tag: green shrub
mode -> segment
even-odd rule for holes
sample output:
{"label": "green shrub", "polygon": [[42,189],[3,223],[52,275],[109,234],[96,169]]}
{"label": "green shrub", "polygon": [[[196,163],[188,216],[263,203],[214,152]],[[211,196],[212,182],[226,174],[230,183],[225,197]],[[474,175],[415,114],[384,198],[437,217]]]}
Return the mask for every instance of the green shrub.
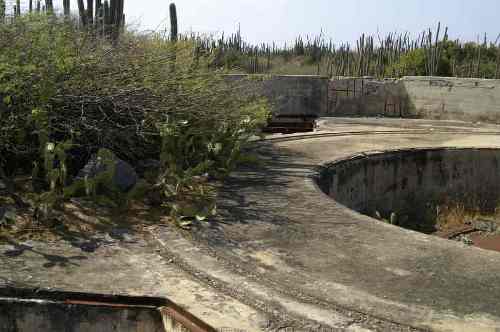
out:
{"label": "green shrub", "polygon": [[[7,24],[0,25],[0,165],[10,174],[23,171],[35,164],[43,174],[53,174],[45,177],[49,189],[53,177],[60,183],[67,177],[71,178],[92,154],[103,148],[111,150],[120,158],[133,164],[145,158],[157,158],[162,160],[160,183],[177,182],[186,175],[194,176],[200,173],[225,174],[234,167],[242,144],[266,122],[268,114],[267,102],[247,92],[251,85],[229,84],[221,72],[209,69],[213,60],[209,55],[200,53],[189,39],[173,42],[160,33],[142,35],[126,32],[116,41],[111,41],[80,30],[66,21],[55,16],[39,15],[27,15]],[[53,154],[47,164],[47,144],[56,147],[66,143],[64,153]]]}

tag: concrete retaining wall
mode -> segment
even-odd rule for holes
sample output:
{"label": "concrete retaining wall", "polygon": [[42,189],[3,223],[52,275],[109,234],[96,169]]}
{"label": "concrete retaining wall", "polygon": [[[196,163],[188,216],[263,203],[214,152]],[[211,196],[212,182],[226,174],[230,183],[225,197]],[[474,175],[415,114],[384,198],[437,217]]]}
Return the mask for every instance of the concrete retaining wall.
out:
{"label": "concrete retaining wall", "polygon": [[337,79],[332,79],[329,83],[329,107],[328,115],[333,116],[376,116],[381,115],[391,117],[398,117],[407,116],[407,100],[404,86],[400,81],[392,79],[384,80],[376,80],[368,78],[341,78]]}
{"label": "concrete retaining wall", "polygon": [[433,149],[421,150],[415,149],[362,155],[328,165],[321,173],[318,182],[323,191],[340,203],[358,212],[375,217],[377,212],[384,218],[389,219],[392,212],[396,214],[402,226],[424,232],[433,232],[432,224],[435,220],[437,205],[461,203],[466,208],[479,208],[486,213],[492,213],[498,205],[500,197],[500,149]]}
{"label": "concrete retaining wall", "polygon": [[7,302],[0,302],[0,331],[9,331],[30,332],[34,331],[43,332],[59,331],[84,332],[88,331],[101,332],[115,331],[134,332],[166,332],[160,312],[152,308],[121,308],[73,305],[67,305],[60,303],[54,303],[46,301],[17,301]]}
{"label": "concrete retaining wall", "polygon": [[87,331],[104,332],[112,331],[135,332],[174,332],[203,331],[210,332],[215,330],[206,324],[166,299],[160,298],[136,297],[61,292],[53,291],[7,288],[0,288],[0,331],[25,332],[50,332],[54,331],[81,332]]}
{"label": "concrete retaining wall", "polygon": [[331,80],[329,88],[329,116],[377,116],[440,119],[449,119],[500,123],[500,80],[468,79],[432,77],[405,77],[399,80],[376,80],[368,78],[343,78]]}
{"label": "concrete retaining wall", "polygon": [[458,119],[496,123],[500,122],[500,80],[466,79],[430,77],[432,78],[418,77],[407,77],[402,79],[409,103],[409,113],[418,117],[424,118],[443,119]]}
{"label": "concrete retaining wall", "polygon": [[275,75],[271,76],[263,75],[226,75],[227,79],[234,82],[243,83],[253,93],[257,93],[268,98],[273,105],[273,114],[275,117],[280,116],[311,116],[316,117],[325,116],[328,112],[328,78],[317,76],[297,76]]}
{"label": "concrete retaining wall", "polygon": [[470,79],[431,77],[405,77],[401,79],[378,80],[370,78],[339,78],[330,80],[326,77],[310,76],[227,75],[229,81],[243,83],[247,90],[267,97],[275,107],[273,113],[275,117],[284,116],[312,116],[316,117],[331,116],[358,116],[367,117],[374,116],[462,120],[500,123],[500,80]]}

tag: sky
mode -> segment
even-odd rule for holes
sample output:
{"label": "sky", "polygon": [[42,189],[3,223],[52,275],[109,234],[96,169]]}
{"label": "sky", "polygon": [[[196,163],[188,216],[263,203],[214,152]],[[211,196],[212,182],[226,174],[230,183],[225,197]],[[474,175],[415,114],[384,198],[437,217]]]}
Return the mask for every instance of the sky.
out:
{"label": "sky", "polygon": [[[384,35],[390,32],[408,32],[415,36],[427,28],[436,28],[438,21],[449,27],[450,37],[465,40],[477,40],[478,36],[487,33],[488,39],[495,40],[500,32],[500,0],[175,0],[177,7],[180,33],[192,31],[201,33],[214,34],[223,32],[232,33],[240,26],[244,38],[252,43],[293,41],[297,35],[307,35],[318,36],[322,30],[325,36],[337,43],[346,41],[353,42],[363,33]],[[169,26],[168,14],[169,0],[125,0],[125,11],[128,23],[142,30],[164,28]]]}

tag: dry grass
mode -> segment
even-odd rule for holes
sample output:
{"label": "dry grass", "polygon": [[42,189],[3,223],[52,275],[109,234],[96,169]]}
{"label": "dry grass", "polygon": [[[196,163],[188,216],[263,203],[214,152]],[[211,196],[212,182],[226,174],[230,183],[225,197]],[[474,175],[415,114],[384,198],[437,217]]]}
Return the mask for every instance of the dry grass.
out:
{"label": "dry grass", "polygon": [[471,220],[475,219],[481,214],[477,211],[471,211],[461,204],[456,204],[452,205],[439,206],[437,209],[436,228],[444,231],[457,228],[464,227]]}
{"label": "dry grass", "polygon": [[500,205],[491,213],[482,212],[479,207],[472,208],[468,208],[463,204],[452,204],[448,205],[443,205],[438,207],[436,213],[436,228],[442,231],[446,231],[464,227],[471,224],[472,221],[483,218],[486,219],[500,220]]}
{"label": "dry grass", "polygon": [[[51,217],[42,222],[35,218],[33,204],[23,208],[19,207],[15,208],[15,222],[10,221],[0,226],[0,240],[7,238],[23,241],[28,240],[56,241],[64,239],[88,239],[99,233],[107,233],[115,229],[124,229],[131,233],[140,233],[146,227],[156,224],[165,223],[163,208],[146,203],[142,200],[129,201],[125,206],[112,206],[100,204],[88,198],[74,198],[62,204],[62,209],[53,211]],[[15,179],[18,194],[27,202],[31,202],[34,194],[33,188],[23,179]],[[0,194],[0,206],[16,206],[11,198]]]}

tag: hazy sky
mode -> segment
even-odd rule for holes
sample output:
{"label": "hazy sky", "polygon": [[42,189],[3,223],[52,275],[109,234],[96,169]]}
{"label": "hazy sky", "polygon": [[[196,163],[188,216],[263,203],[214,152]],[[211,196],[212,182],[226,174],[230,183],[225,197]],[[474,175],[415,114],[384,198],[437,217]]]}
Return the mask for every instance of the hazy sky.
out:
{"label": "hazy sky", "polygon": [[[269,41],[281,42],[293,40],[297,35],[317,35],[322,31],[336,42],[356,40],[362,32],[375,33],[379,30],[382,34],[393,31],[417,34],[426,28],[436,27],[439,20],[450,28],[450,37],[471,40],[476,40],[478,35],[488,34],[489,39],[495,40],[500,31],[500,0],[316,0],[175,0],[178,10],[180,32],[193,31],[206,33],[235,32],[239,23],[245,39],[252,42]],[[125,9],[128,23],[140,24],[142,29],[168,26],[168,12],[169,0],[125,0]]]}

